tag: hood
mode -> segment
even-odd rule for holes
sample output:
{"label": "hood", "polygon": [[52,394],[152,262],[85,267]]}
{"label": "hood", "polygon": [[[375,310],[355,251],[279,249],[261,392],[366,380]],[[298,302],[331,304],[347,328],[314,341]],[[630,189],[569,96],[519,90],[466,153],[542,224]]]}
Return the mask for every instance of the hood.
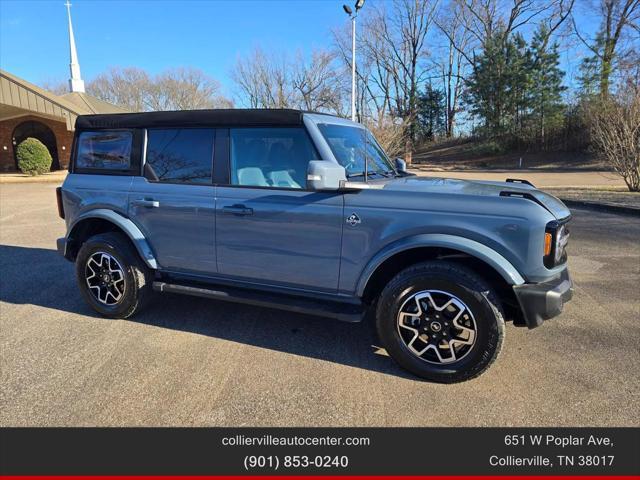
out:
{"label": "hood", "polygon": [[383,189],[423,192],[428,193],[457,194],[475,196],[504,196],[507,202],[509,197],[532,196],[531,201],[535,201],[554,215],[559,220],[569,217],[571,212],[559,199],[530,185],[512,182],[499,182],[476,180],[468,180],[434,177],[409,176],[396,178],[385,182]]}

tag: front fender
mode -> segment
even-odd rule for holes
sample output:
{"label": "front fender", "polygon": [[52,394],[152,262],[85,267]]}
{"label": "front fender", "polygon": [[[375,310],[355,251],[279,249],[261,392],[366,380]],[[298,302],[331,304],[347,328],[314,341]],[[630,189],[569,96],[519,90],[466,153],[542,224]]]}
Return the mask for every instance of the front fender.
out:
{"label": "front fender", "polygon": [[148,266],[153,269],[157,269],[158,265],[154,254],[148,242],[139,228],[129,219],[111,210],[105,209],[97,209],[86,212],[75,219],[73,223],[69,228],[69,232],[66,239],[67,243],[72,239],[75,228],[84,220],[95,218],[106,220],[118,226],[131,240],[141,257]]}
{"label": "front fender", "polygon": [[372,258],[362,272],[357,285],[357,295],[361,297],[369,280],[378,267],[385,261],[397,253],[419,247],[438,247],[456,250],[474,257],[486,263],[495,269],[509,285],[520,285],[525,283],[524,279],[512,264],[499,253],[483,244],[470,239],[453,235],[441,234],[420,234],[401,239],[388,245]]}

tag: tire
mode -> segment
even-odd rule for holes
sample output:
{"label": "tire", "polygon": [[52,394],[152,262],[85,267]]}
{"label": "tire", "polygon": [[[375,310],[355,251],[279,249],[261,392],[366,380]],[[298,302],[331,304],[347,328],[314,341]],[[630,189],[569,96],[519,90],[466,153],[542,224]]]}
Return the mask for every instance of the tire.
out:
{"label": "tire", "polygon": [[152,288],[152,272],[144,263],[127,237],[121,233],[109,232],[90,237],[81,247],[76,258],[76,276],[80,290],[86,302],[95,310],[103,316],[110,318],[128,318],[141,309],[150,297]]}
{"label": "tire", "polygon": [[504,318],[501,306],[495,293],[484,279],[471,270],[458,264],[444,261],[432,261],[414,265],[398,273],[381,293],[376,311],[376,327],[379,338],[389,354],[400,366],[421,378],[442,383],[453,383],[468,380],[481,375],[497,358],[501,349],[505,332]]}

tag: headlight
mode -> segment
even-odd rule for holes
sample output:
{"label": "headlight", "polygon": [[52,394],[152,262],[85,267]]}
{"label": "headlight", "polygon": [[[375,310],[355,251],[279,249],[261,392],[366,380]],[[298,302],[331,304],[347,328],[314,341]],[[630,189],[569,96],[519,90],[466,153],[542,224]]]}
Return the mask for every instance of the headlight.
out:
{"label": "headlight", "polygon": [[543,255],[544,265],[548,268],[552,268],[565,262],[567,257],[566,248],[569,237],[569,230],[566,223],[561,224],[556,221],[548,223],[545,231],[544,242],[544,257]]}
{"label": "headlight", "polygon": [[569,231],[566,224],[560,226],[557,231],[556,236],[554,262],[557,265],[565,261],[566,259],[566,248],[569,238]]}

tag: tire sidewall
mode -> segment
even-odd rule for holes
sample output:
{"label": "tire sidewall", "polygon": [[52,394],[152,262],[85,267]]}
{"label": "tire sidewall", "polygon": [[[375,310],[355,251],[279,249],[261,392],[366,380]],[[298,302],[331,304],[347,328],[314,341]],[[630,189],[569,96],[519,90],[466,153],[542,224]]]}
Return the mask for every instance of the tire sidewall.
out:
{"label": "tire sidewall", "polygon": [[[131,259],[131,253],[117,244],[120,243],[105,236],[97,236],[88,240],[83,245],[78,254],[76,261],[76,275],[78,284],[81,292],[85,300],[97,311],[104,316],[114,318],[121,318],[127,316],[130,311],[137,305],[138,299],[138,284],[136,276],[135,259]],[[106,305],[98,301],[89,290],[86,281],[86,268],[87,262],[92,255],[101,251],[107,253],[115,258],[124,271],[125,281],[125,292],[120,302],[112,306]]]}
{"label": "tire sidewall", "polygon": [[[382,341],[392,357],[404,368],[421,377],[439,381],[457,381],[472,377],[487,368],[499,351],[502,337],[502,319],[483,291],[479,290],[477,285],[446,272],[432,271],[427,274],[417,272],[390,284],[384,291],[380,300],[377,313],[378,331]],[[400,309],[407,299],[416,293],[425,290],[439,290],[453,295],[465,303],[470,310],[476,323],[476,340],[470,351],[460,360],[450,364],[434,364],[421,359],[411,352],[398,333],[397,318]]]}

